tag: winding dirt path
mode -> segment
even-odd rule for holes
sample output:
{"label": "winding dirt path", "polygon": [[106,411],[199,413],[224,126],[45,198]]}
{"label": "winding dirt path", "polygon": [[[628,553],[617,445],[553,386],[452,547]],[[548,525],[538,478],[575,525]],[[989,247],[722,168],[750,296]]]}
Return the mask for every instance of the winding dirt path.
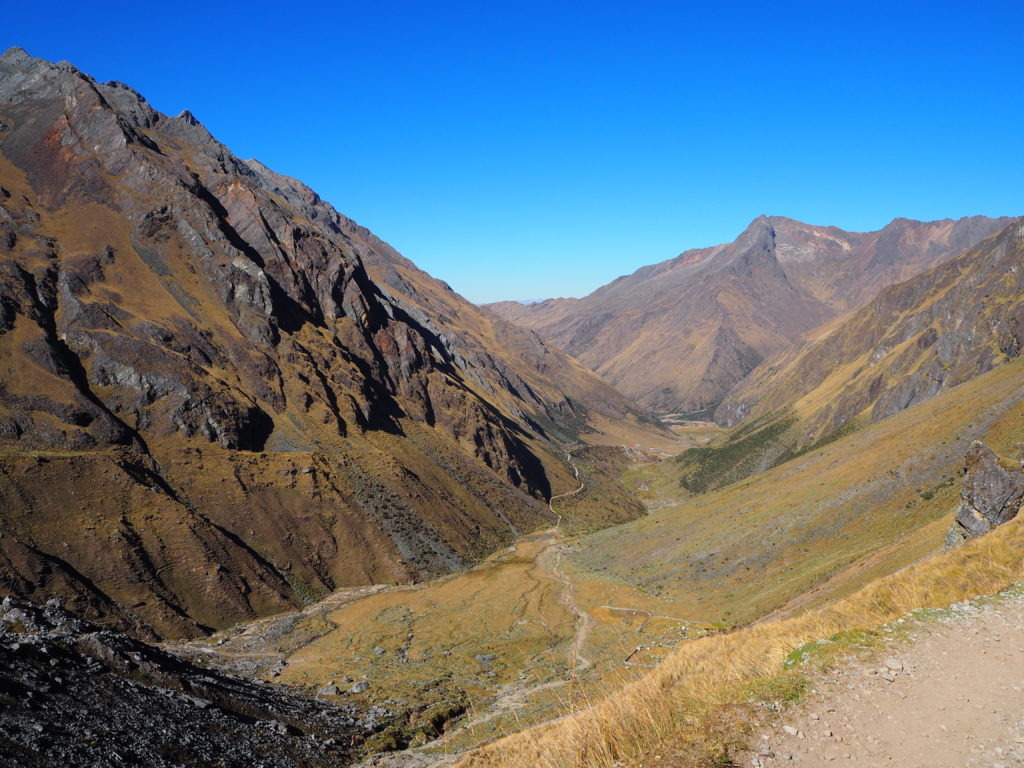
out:
{"label": "winding dirt path", "polygon": [[554,501],[575,496],[584,490],[585,483],[581,477],[578,467],[572,459],[571,452],[566,452],[566,458],[573,470],[575,478],[580,481],[580,484],[575,490],[552,496],[549,500],[549,509],[556,517],[556,527],[560,527],[562,520],[562,516],[553,506]]}

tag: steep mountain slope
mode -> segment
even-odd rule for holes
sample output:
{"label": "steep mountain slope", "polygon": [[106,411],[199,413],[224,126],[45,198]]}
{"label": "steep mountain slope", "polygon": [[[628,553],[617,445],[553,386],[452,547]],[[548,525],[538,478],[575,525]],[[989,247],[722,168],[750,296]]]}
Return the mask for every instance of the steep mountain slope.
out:
{"label": "steep mountain slope", "polygon": [[533,331],[514,324],[462,298],[445,283],[427,274],[369,231],[336,212],[301,182],[274,172],[253,159],[246,164],[295,207],[305,211],[310,218],[333,221],[351,242],[378,288],[419,322],[441,335],[464,356],[463,365],[492,373],[502,384],[497,393],[488,390],[489,395],[510,397],[509,411],[520,411],[525,403],[532,405],[535,416],[543,416],[543,425],[533,424],[539,431],[551,428],[560,439],[573,437],[565,428],[586,423],[586,415],[581,409],[594,408],[598,413],[632,423],[652,424],[626,397],[570,357],[546,343]]}
{"label": "steep mountain slope", "polygon": [[[542,500],[573,480],[556,443],[585,427],[589,411],[617,420],[630,404],[588,372],[528,333],[506,328],[423,276],[403,290],[376,283],[365,264],[380,272],[401,258],[299,185],[235,157],[187,112],[168,119],[123,83],[97,83],[64,62],[54,65],[13,48],[0,58],[0,516],[0,587],[32,598],[64,593],[79,611],[145,634],[186,635],[297,605],[338,586],[410,579],[463,567],[551,516]],[[485,354],[491,331],[508,343]]]}
{"label": "steep mountain slope", "polygon": [[733,424],[746,417],[771,421],[788,412],[800,420],[799,446],[822,437],[858,417],[875,422],[975,377],[1020,355],[1024,346],[1024,220],[1017,220],[994,236],[954,258],[910,280],[888,288],[829,335],[755,371],[727,397],[715,414],[723,423]]}
{"label": "steep mountain slope", "polygon": [[834,227],[811,226],[790,219],[761,216],[734,243],[690,251],[618,279],[582,299],[554,299],[530,305],[505,302],[489,306],[513,322],[535,329],[646,407],[664,411],[693,411],[713,407],[762,360],[773,355],[832,318],[865,305],[882,287],[899,282],[967,248],[1006,225],[1010,220],[978,217],[923,223],[899,218],[877,232],[849,233]]}

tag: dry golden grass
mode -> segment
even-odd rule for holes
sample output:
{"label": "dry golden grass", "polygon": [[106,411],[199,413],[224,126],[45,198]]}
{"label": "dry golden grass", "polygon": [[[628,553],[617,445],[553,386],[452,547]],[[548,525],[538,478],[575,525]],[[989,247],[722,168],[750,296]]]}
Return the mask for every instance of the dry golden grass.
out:
{"label": "dry golden grass", "polygon": [[751,682],[781,674],[786,655],[805,643],[852,629],[876,629],[916,609],[945,607],[961,599],[992,593],[1024,579],[1024,519],[1018,519],[952,552],[937,555],[876,581],[843,600],[796,617],[753,625],[730,634],[713,636],[687,644],[648,675],[594,705],[569,714],[562,719],[515,734],[473,752],[460,762],[461,766],[498,766],[540,768],[604,768],[619,761],[632,762],[667,741],[693,765],[722,765],[729,751],[744,741],[743,711]]}

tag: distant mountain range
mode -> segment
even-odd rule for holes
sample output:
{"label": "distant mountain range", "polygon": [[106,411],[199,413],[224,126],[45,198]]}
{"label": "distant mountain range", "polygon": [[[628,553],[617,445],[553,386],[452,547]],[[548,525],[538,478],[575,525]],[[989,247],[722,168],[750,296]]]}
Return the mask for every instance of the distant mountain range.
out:
{"label": "distant mountain range", "polygon": [[786,218],[761,216],[732,243],[687,251],[674,258],[621,277],[581,299],[552,299],[532,305],[506,301],[485,306],[558,345],[643,406],[663,412],[711,412],[758,364],[803,340],[825,332],[831,323],[870,302],[883,288],[903,281],[953,256],[1008,225],[1013,219],[977,216],[930,222],[897,219],[876,232],[852,233],[835,227],[813,226]]}

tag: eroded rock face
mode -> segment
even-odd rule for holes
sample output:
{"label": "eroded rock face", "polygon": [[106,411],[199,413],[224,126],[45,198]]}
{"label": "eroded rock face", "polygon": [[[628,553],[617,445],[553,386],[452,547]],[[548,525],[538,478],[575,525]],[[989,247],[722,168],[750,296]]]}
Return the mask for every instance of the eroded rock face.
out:
{"label": "eroded rock face", "polygon": [[967,455],[960,503],[955,522],[946,539],[947,547],[960,545],[964,540],[983,535],[996,527],[1016,517],[1024,503],[1024,468],[1009,466],[980,441],[975,441]]}
{"label": "eroded rock face", "polygon": [[858,417],[871,422],[884,419],[1021,356],[1024,337],[1024,220],[1018,219],[974,247],[909,280],[883,289],[872,301],[829,334],[759,365],[725,400],[716,412],[716,419],[730,427],[746,419],[772,416],[803,399],[814,407],[803,407],[802,443],[806,446]]}
{"label": "eroded rock face", "polygon": [[300,604],[341,586],[422,578],[461,568],[547,520],[552,466],[558,469],[556,439],[567,439],[589,407],[619,418],[630,408],[626,399],[528,332],[505,326],[422,273],[299,183],[234,156],[190,114],[163,116],[124,83],[99,83],[67,64],[53,64],[12,48],[0,58],[0,355],[0,586],[35,599],[59,592],[77,609],[140,634],[192,635]]}

